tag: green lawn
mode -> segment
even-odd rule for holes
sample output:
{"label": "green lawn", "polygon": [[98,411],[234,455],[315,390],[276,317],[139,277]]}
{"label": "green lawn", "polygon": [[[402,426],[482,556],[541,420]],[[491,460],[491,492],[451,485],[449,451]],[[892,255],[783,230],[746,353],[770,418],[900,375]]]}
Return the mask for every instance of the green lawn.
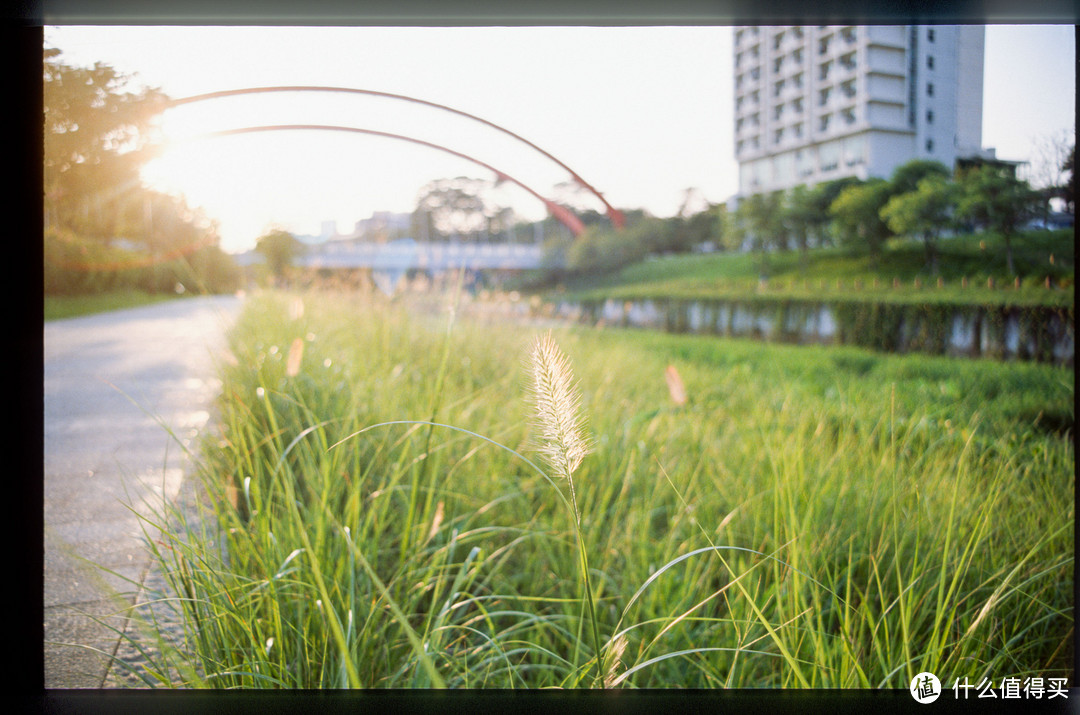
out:
{"label": "green lawn", "polygon": [[[553,334],[572,364],[593,449],[573,476],[591,588],[584,590],[567,480],[542,474],[524,364],[538,328],[483,324],[410,313],[400,303],[333,294],[304,294],[302,316],[292,296],[268,294],[249,299],[222,370],[221,432],[204,447],[205,476],[216,508],[213,518],[153,542],[183,600],[191,652],[151,663],[150,671],[209,687],[573,687],[906,688],[914,674],[929,670],[950,686],[955,678],[1071,677],[1073,633],[1074,373],[1044,365],[879,354],[851,348],[802,347],[635,331],[562,328]],[[677,374],[688,398],[679,405],[669,384]]]}

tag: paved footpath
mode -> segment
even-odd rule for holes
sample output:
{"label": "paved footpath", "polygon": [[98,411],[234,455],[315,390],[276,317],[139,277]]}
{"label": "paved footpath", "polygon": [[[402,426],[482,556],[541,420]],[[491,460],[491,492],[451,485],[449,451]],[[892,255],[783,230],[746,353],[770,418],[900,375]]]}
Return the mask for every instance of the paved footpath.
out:
{"label": "paved footpath", "polygon": [[[124,608],[108,594],[118,592],[131,604],[150,573],[141,522],[128,505],[143,513],[161,509],[162,500],[175,500],[191,465],[181,445],[197,447],[199,436],[209,423],[213,400],[220,385],[214,376],[216,361],[224,347],[224,332],[240,311],[239,297],[198,297],[112,313],[46,323],[44,327],[44,688],[110,688],[122,682],[109,670],[110,660],[99,652],[115,654],[122,639],[107,626],[125,629]],[[84,559],[115,572],[116,576],[86,565]]]}

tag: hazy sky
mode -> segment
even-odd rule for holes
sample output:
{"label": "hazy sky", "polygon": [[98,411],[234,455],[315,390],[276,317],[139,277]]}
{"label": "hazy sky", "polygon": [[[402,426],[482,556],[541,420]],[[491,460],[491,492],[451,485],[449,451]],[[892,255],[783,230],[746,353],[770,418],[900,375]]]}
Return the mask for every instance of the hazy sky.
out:
{"label": "hazy sky", "polygon": [[[321,85],[359,88],[406,95],[453,107],[506,127],[558,158],[620,208],[642,207],[661,217],[677,212],[688,187],[697,187],[710,202],[725,201],[738,187],[733,152],[731,28],[721,27],[264,28],[210,27],[46,27],[46,46],[60,48],[66,62],[83,66],[102,61],[175,98],[224,89],[279,85]],[[321,221],[334,220],[343,232],[376,210],[412,211],[420,188],[429,180],[464,175],[491,179],[490,172],[470,162],[405,142],[350,133],[293,131],[186,141],[145,174],[156,185],[181,191],[220,223],[223,249],[234,251],[248,249],[265,229],[275,224],[301,234],[319,233]],[[243,126],[298,123],[344,125],[402,134],[446,146],[491,165],[550,198],[555,184],[569,179],[567,172],[535,151],[484,126],[431,108],[384,98],[303,93],[261,95],[208,101],[167,112],[163,128],[171,138]],[[986,32],[983,145],[996,148],[1000,158],[1026,160],[1041,137],[1074,129],[1075,67],[1073,27],[1063,26],[989,26]],[[545,213],[541,201],[511,184],[499,196],[520,215],[534,220]]]}

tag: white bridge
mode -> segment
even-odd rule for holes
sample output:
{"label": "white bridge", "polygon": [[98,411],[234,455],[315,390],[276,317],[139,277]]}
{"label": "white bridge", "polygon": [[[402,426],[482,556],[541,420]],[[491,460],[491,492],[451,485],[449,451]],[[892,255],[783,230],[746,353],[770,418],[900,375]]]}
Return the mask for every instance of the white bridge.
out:
{"label": "white bridge", "polygon": [[391,271],[424,270],[434,274],[453,269],[463,268],[471,270],[524,270],[540,268],[543,249],[537,244],[418,242],[412,239],[401,239],[385,243],[342,241],[310,246],[296,261],[297,265],[313,268],[337,269],[366,268]]}
{"label": "white bridge", "polygon": [[472,271],[511,271],[537,269],[541,266],[542,247],[538,244],[435,242],[420,242],[407,238],[384,243],[353,241],[334,241],[308,246],[306,251],[295,259],[295,265],[309,268],[335,270],[369,268],[380,288],[390,294],[408,271],[424,271],[433,276],[450,270],[461,269]]}

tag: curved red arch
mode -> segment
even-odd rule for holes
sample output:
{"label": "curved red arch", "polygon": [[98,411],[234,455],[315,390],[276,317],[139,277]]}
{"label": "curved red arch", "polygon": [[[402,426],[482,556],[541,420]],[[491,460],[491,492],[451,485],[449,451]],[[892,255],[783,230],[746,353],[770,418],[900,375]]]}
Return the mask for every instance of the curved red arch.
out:
{"label": "curved red arch", "polygon": [[625,224],[625,218],[621,212],[609,204],[602,194],[556,157],[523,137],[495,123],[472,114],[441,104],[401,94],[356,88],[325,86],[307,86],[301,85],[242,88],[205,93],[169,101],[168,108],[196,102],[237,95],[273,92],[299,92],[308,91],[349,93],[369,95],[412,102],[445,111],[474,120],[508,135],[532,148],[560,166],[570,174],[574,181],[597,197],[604,205],[608,216],[615,228],[622,229]]}
{"label": "curved red arch", "polygon": [[194,138],[205,138],[271,131],[307,130],[326,131],[339,131],[366,134],[410,142],[438,150],[472,162],[495,173],[498,178],[514,183],[541,201],[552,215],[571,230],[576,238],[586,229],[580,219],[564,207],[546,198],[527,185],[487,163],[463,153],[432,142],[399,134],[363,128],[337,125],[288,124],[286,125],[266,125],[220,130],[199,135]]}

